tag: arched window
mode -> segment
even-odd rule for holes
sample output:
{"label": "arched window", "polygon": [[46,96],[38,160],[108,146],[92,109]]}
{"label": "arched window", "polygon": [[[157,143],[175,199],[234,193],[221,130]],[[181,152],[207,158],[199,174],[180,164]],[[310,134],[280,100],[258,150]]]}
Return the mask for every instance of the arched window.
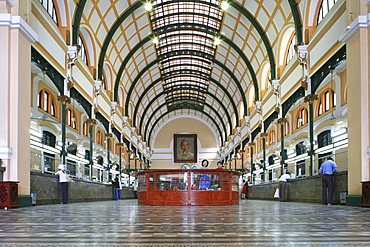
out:
{"label": "arched window", "polygon": [[285,121],[284,128],[284,136],[288,136],[290,133],[290,129],[289,131],[290,128],[288,120],[286,123]]}
{"label": "arched window", "polygon": [[97,144],[103,146],[104,148],[104,136],[101,130],[98,130],[96,134],[96,142]]}
{"label": "arched window", "polygon": [[78,39],[78,43],[80,46],[79,55],[85,63],[86,65],[90,65],[88,64],[88,60],[86,46],[82,38],[81,37],[80,35]]}
{"label": "arched window", "polygon": [[86,120],[83,125],[83,135],[87,137],[91,136],[90,135],[90,127],[88,123],[87,124],[87,120]]}
{"label": "arched window", "polygon": [[295,54],[294,41],[294,36],[293,36],[289,44],[288,51],[286,57],[286,64],[287,64],[291,61]]}
{"label": "arched window", "polygon": [[41,109],[53,116],[56,117],[55,99],[54,98],[50,91],[43,89],[39,92],[37,99],[37,107]]}
{"label": "arched window", "polygon": [[75,111],[71,108],[67,108],[66,113],[66,117],[67,125],[77,130],[78,129],[77,127],[78,125],[76,116]]}
{"label": "arched window", "polygon": [[298,110],[297,114],[296,123],[296,127],[297,129],[307,124],[308,122],[308,112],[306,108],[305,107],[302,107]]}
{"label": "arched window", "polygon": [[336,96],[333,90],[331,89],[326,89],[325,91],[321,93],[318,99],[316,115],[319,116],[329,111],[336,106]]}
{"label": "arched window", "polygon": [[322,0],[321,6],[320,7],[318,16],[317,21],[317,26],[320,23],[327,14],[337,1],[338,0]]}
{"label": "arched window", "polygon": [[43,6],[51,17],[56,24],[58,24],[58,20],[56,12],[56,10],[53,0],[39,0],[39,1]]}
{"label": "arched window", "polygon": [[276,135],[274,130],[270,130],[268,136],[268,144],[271,145],[275,143],[276,139]]}

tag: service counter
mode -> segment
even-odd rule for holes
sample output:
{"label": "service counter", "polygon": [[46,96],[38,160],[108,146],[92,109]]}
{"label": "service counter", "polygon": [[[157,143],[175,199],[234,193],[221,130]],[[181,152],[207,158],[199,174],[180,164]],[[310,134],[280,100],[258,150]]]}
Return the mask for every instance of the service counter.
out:
{"label": "service counter", "polygon": [[173,169],[171,170],[149,170],[138,172],[138,203],[145,205],[231,205],[239,203],[239,181],[240,173],[235,171],[208,169]]}

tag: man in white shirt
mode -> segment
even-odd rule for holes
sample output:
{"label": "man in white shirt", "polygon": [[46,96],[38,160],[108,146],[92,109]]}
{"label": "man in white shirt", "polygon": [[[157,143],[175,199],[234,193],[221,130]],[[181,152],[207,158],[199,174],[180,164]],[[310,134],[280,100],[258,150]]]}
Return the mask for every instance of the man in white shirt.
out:
{"label": "man in white shirt", "polygon": [[291,177],[290,176],[290,172],[286,172],[286,173],[280,176],[278,182],[279,180],[279,198],[280,202],[286,202],[286,185],[288,181]]}

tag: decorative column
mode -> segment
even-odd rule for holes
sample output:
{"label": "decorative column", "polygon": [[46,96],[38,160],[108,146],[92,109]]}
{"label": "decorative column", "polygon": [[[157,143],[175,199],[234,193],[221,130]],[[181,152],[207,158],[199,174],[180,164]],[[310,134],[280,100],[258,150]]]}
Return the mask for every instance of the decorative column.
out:
{"label": "decorative column", "polygon": [[318,99],[318,95],[313,94],[309,94],[311,95],[307,95],[304,99],[304,102],[308,102],[309,106],[309,127],[310,151],[309,149],[310,165],[309,169],[310,171],[310,175],[313,176],[314,174],[314,125],[313,127],[314,121],[314,110],[313,103]]}
{"label": "decorative column", "polygon": [[234,156],[235,161],[234,164],[234,169],[236,172],[237,168],[237,157],[238,157],[236,153]]}
{"label": "decorative column", "polygon": [[87,119],[87,124],[89,124],[89,128],[90,144],[90,148],[89,165],[89,178],[90,182],[92,180],[93,158],[93,133],[94,127],[97,123],[96,119]]}
{"label": "decorative column", "polygon": [[121,182],[121,178],[122,162],[122,148],[124,144],[125,143],[119,143],[117,144],[119,147],[119,179]]}
{"label": "decorative column", "polygon": [[106,133],[105,135],[107,142],[107,161],[108,163],[107,168],[108,168],[107,170],[108,174],[107,178],[108,182],[111,180],[110,175],[110,168],[111,164],[110,155],[110,140],[112,137],[112,133]]}
{"label": "decorative column", "polygon": [[242,170],[242,176],[243,176],[245,171],[244,170],[244,155],[245,151],[246,150],[243,149],[239,150],[239,151],[241,155]]}
{"label": "decorative column", "polygon": [[138,157],[136,154],[134,157],[134,164],[135,174],[137,171],[137,161]]}
{"label": "decorative column", "polygon": [[130,186],[130,166],[131,154],[134,152],[131,150],[127,150],[128,156],[128,169],[127,169],[129,177],[128,178],[128,186]]}
{"label": "decorative column", "polygon": [[62,160],[61,164],[65,166],[65,168],[67,168],[66,163],[66,152],[65,148],[66,134],[66,104],[70,103],[71,101],[70,97],[63,95],[62,96],[58,96],[58,101],[60,101],[62,105],[62,117],[61,121],[62,123],[62,143],[61,152]]}
{"label": "decorative column", "polygon": [[277,122],[280,126],[281,130],[281,161],[280,159],[281,167],[281,174],[284,174],[284,166],[285,162],[284,151],[284,138],[285,132],[284,130],[285,124],[287,121],[287,119],[285,118],[279,118],[277,121]]}
{"label": "decorative column", "polygon": [[348,155],[348,194],[346,200],[346,205],[353,206],[359,206],[367,200],[364,197],[367,192],[362,186],[365,182],[370,181],[370,121],[369,117],[370,113],[370,106],[369,101],[370,97],[369,82],[370,73],[369,66],[369,41],[369,20],[368,9],[370,5],[369,1],[361,0],[363,1],[346,1],[346,12],[347,22],[342,33],[339,38],[339,42],[346,42],[346,77],[348,88],[347,94],[348,120]]}
{"label": "decorative column", "polygon": [[263,138],[263,163],[264,161],[263,166],[263,180],[266,181],[266,141],[268,134],[269,133],[264,132],[259,135]]}
{"label": "decorative column", "polygon": [[251,183],[252,185],[254,181],[254,177],[253,175],[255,168],[253,161],[254,150],[253,150],[255,146],[255,143],[251,142],[252,143],[248,143],[248,144],[250,148],[251,162],[250,160],[251,164]]}

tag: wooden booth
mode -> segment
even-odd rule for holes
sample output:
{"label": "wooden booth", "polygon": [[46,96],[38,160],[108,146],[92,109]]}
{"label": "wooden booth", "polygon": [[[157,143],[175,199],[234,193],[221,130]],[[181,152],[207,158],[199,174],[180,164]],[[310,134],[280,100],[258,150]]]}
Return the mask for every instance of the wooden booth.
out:
{"label": "wooden booth", "polygon": [[149,170],[138,172],[138,203],[145,205],[231,205],[239,203],[239,181],[240,173],[235,171],[208,169],[174,169],[172,170]]}

